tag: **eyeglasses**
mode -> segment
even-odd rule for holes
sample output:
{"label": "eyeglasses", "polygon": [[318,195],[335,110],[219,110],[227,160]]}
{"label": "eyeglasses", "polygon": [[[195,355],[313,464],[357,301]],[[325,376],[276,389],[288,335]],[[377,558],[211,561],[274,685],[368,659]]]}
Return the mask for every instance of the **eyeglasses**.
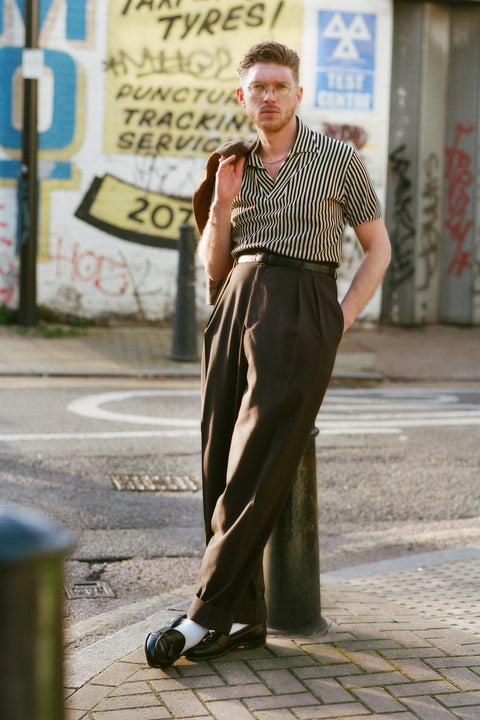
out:
{"label": "eyeglasses", "polygon": [[263,97],[268,93],[268,88],[272,88],[274,96],[279,97],[286,97],[290,92],[292,88],[289,84],[285,83],[278,83],[271,85],[267,85],[263,83],[254,83],[247,88],[254,97]]}

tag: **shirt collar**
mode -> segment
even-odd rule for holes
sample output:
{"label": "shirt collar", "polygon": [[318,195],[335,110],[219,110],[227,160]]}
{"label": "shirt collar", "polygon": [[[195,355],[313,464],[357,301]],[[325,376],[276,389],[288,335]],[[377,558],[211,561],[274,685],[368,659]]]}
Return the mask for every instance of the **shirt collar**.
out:
{"label": "shirt collar", "polygon": [[296,138],[291,150],[291,154],[298,153],[318,152],[320,145],[320,135],[307,126],[301,118],[297,115],[297,120],[298,126]]}
{"label": "shirt collar", "polygon": [[[316,152],[320,149],[319,134],[311,130],[297,114],[297,133],[293,144],[289,154],[290,156],[302,153]],[[258,167],[264,167],[259,157],[260,141],[257,137],[256,143],[248,157],[248,163]]]}

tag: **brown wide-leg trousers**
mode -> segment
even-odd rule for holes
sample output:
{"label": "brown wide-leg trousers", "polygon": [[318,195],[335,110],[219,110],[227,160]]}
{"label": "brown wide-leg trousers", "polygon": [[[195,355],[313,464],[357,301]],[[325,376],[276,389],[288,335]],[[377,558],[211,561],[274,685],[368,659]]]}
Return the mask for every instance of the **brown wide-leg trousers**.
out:
{"label": "brown wide-leg trousers", "polygon": [[338,302],[335,278],[315,272],[247,263],[234,266],[223,288],[205,330],[203,361],[202,455],[204,515],[207,545],[200,572],[200,588],[188,611],[188,617],[206,627],[227,634],[233,622],[256,623],[266,621],[266,610],[262,563],[263,551],[293,482],[298,465],[329,382],[343,328],[343,314]]}

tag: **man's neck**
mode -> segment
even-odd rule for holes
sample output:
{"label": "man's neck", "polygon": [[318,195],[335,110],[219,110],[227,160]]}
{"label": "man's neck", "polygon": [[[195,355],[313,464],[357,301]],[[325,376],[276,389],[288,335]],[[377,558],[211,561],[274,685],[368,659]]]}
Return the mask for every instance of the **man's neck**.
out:
{"label": "man's neck", "polygon": [[279,132],[269,133],[258,129],[258,134],[260,142],[259,155],[264,161],[273,160],[286,156],[290,151],[295,141],[297,130],[297,121],[295,116],[290,124]]}

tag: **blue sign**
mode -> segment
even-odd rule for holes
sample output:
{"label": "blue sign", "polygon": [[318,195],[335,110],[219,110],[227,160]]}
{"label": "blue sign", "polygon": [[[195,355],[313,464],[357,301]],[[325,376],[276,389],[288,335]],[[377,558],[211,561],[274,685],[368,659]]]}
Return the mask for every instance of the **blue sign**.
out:
{"label": "blue sign", "polygon": [[[63,50],[48,49],[44,50],[44,63],[53,76],[53,109],[50,127],[38,132],[39,150],[62,150],[71,146],[77,127],[77,90],[78,86],[77,69],[74,59]],[[15,95],[15,76],[22,63],[22,48],[17,46],[0,47],[0,146],[10,150],[19,150],[22,146],[22,133],[13,123]],[[67,0],[63,4],[65,8],[65,35],[67,40],[86,40],[87,32],[88,0]],[[53,163],[39,160],[39,177],[71,179],[72,174],[71,162],[63,160]],[[14,159],[0,160],[0,178],[18,178],[21,161]],[[16,6],[24,20],[26,11],[26,0],[17,0],[8,3],[4,0],[0,0],[0,37],[4,31],[4,12],[7,4]],[[39,0],[39,33],[47,22],[47,16],[51,7],[58,3],[54,0]]]}
{"label": "blue sign", "polygon": [[314,106],[326,110],[370,111],[374,108],[375,55],[376,37],[376,14],[319,10],[318,15],[318,46]]}

